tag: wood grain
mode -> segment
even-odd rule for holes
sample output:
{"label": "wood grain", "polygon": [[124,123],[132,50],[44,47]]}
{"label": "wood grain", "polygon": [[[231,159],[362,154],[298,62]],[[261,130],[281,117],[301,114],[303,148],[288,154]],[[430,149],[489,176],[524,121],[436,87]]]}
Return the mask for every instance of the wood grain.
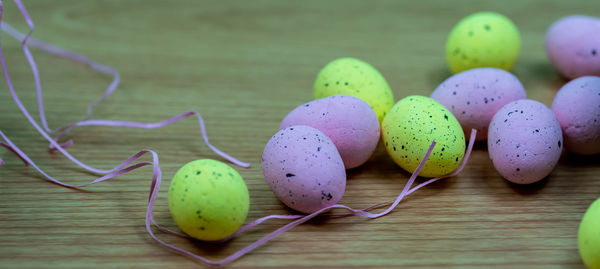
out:
{"label": "wood grain", "polygon": [[[198,110],[205,118],[212,143],[225,151],[254,165],[248,169],[236,168],[246,180],[252,200],[248,221],[265,215],[291,213],[275,197],[263,180],[259,162],[264,144],[278,127],[279,121],[294,107],[311,99],[315,75],[329,60],[350,55],[374,64],[388,80],[397,99],[410,94],[428,95],[449,73],[445,64],[444,46],[447,33],[460,18],[478,10],[500,11],[514,20],[522,32],[524,49],[513,72],[522,80],[529,97],[550,105],[555,92],[566,82],[551,69],[543,48],[545,30],[556,19],[571,14],[600,15],[600,5],[594,1],[300,1],[37,1],[25,2],[37,27],[34,37],[79,52],[121,71],[122,83],[114,95],[98,106],[93,118],[145,121],[157,121],[188,110]],[[485,144],[478,144],[466,169],[458,176],[432,185],[413,194],[390,215],[373,221],[357,217],[331,219],[320,218],[286,233],[232,264],[232,268],[269,267],[438,267],[480,268],[485,267],[553,267],[582,268],[576,238],[579,221],[588,205],[600,195],[600,156],[583,157],[564,154],[551,176],[532,186],[515,186],[502,179],[490,163]],[[50,183],[3,149],[0,154],[7,164],[0,169],[0,268],[192,268],[205,266],[166,250],[150,238],[144,228],[144,216],[152,169],[145,168],[84,190],[66,189]],[[110,168],[142,147],[158,151],[165,177],[156,208],[157,222],[176,229],[166,205],[167,186],[176,169],[191,160],[216,157],[202,142],[195,121],[190,119],[156,131],[103,127],[82,127],[69,136],[77,143],[69,150],[78,158],[96,167]],[[54,128],[79,119],[88,104],[100,95],[111,79],[75,63],[32,50],[41,70],[49,125]],[[51,175],[70,183],[86,183],[94,178],[58,154],[48,154],[45,143],[15,106],[2,78],[0,93],[0,129]],[[348,185],[343,204],[359,208],[394,197],[400,192],[408,176],[388,158],[380,146],[368,164],[348,172]],[[214,259],[221,259],[287,222],[273,220],[224,245],[198,243],[161,234],[161,239]],[[2,44],[19,96],[35,115],[35,89],[30,71],[18,43],[3,34]],[[13,3],[5,0],[5,20],[23,31],[26,27]]]}

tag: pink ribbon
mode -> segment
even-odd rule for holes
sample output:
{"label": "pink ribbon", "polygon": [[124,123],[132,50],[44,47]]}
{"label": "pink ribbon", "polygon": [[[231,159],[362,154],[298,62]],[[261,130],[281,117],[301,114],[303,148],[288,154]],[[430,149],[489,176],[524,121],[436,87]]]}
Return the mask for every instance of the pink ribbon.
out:
{"label": "pink ribbon", "polygon": [[[270,219],[289,219],[293,221],[281,227],[224,259],[219,261],[213,261],[167,243],[159,239],[152,230],[152,225],[164,232],[192,239],[188,235],[168,229],[157,224],[153,215],[154,204],[161,184],[162,174],[157,153],[151,150],[142,150],[128,158],[113,168],[108,170],[94,168],[86,165],[68,153],[64,148],[72,144],[70,140],[62,145],[58,143],[59,138],[75,127],[96,125],[101,126],[115,126],[150,129],[163,127],[175,122],[191,116],[196,116],[199,124],[204,141],[213,152],[239,166],[248,167],[249,163],[242,162],[228,155],[209,143],[203,120],[199,113],[195,111],[189,111],[162,121],[153,123],[146,123],[126,121],[90,120],[93,108],[112,93],[118,85],[120,80],[118,72],[114,69],[97,63],[82,55],[65,50],[29,37],[34,30],[34,24],[20,0],[14,0],[26,21],[30,30],[27,35],[20,33],[3,21],[0,28],[22,42],[22,48],[31,68],[35,82],[42,127],[33,119],[16,94],[7,69],[1,45],[0,49],[0,60],[9,90],[16,104],[31,124],[43,137],[49,141],[51,149],[59,151],[76,164],[89,171],[105,175],[85,184],[75,185],[65,183],[45,173],[0,130],[0,136],[6,143],[0,142],[0,146],[7,148],[23,161],[26,165],[30,165],[46,178],[52,182],[64,187],[75,188],[84,187],[110,179],[142,167],[151,165],[153,168],[152,179],[145,221],[146,228],[151,237],[164,246],[174,251],[210,265],[220,266],[228,264],[284,232],[293,228],[315,217],[335,209],[344,209],[347,213],[331,215],[338,216],[356,215],[368,218],[378,218],[389,213],[408,195],[421,188],[438,180],[457,175],[464,167],[472,150],[477,130],[472,130],[465,156],[457,169],[449,175],[431,179],[411,189],[412,185],[428,159],[436,143],[433,141],[418,167],[412,174],[401,193],[395,199],[374,205],[361,210],[356,210],[344,205],[335,205],[326,207],[307,215],[271,215],[257,219],[243,226],[230,236],[216,242],[224,242]],[[53,54],[85,64],[102,73],[113,75],[113,80],[102,96],[89,106],[86,114],[80,121],[52,130],[47,125],[44,109],[41,83],[36,63],[28,48],[28,44]],[[367,211],[392,203],[387,209],[379,213],[372,213]],[[145,161],[134,162],[148,154],[152,156],[152,162]],[[3,6],[0,0],[0,23],[3,15]],[[53,140],[47,133],[60,133]],[[0,158],[0,166],[4,162]]]}

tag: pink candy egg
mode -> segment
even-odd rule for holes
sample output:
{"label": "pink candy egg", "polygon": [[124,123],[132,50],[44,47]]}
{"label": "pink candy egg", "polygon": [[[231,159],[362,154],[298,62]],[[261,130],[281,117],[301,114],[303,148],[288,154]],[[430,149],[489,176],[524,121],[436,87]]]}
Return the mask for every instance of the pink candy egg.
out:
{"label": "pink candy egg", "polygon": [[280,130],[295,125],[303,125],[310,126],[319,130],[329,137],[333,142],[337,148],[342,158],[346,169],[358,167],[367,161],[374,151],[379,140],[380,134],[380,126],[377,116],[372,108],[364,101],[356,97],[345,95],[335,95],[306,103],[296,108],[287,115],[280,124]]}
{"label": "pink candy egg", "polygon": [[495,168],[503,177],[512,182],[520,184],[527,184],[536,182],[549,175],[560,158],[563,142],[560,125],[551,110],[541,103],[533,100],[525,99],[511,102],[500,109],[493,117],[489,127],[487,144],[490,157]]}
{"label": "pink candy egg", "polygon": [[496,112],[503,106],[512,101],[526,98],[526,93],[524,88],[520,81],[512,74],[504,70],[496,68],[475,68],[454,75],[447,79],[436,88],[430,96],[450,110],[460,123],[466,136],[474,128],[478,130],[476,140],[486,140],[487,136],[489,123]]}
{"label": "pink candy egg", "polygon": [[565,143],[565,148],[569,151],[580,154],[595,154],[600,153],[600,77],[590,76],[584,76],[571,81],[563,86],[556,95],[552,105],[552,110],[555,114],[561,126]]}
{"label": "pink candy egg", "polygon": [[346,182],[346,175],[342,159],[333,142],[323,132],[308,126],[296,125],[279,130],[268,142],[264,149],[262,157],[262,168],[265,179],[276,196],[289,207],[301,212],[310,213],[327,206],[336,204],[344,194]]}
{"label": "pink candy egg", "polygon": [[591,17],[579,15],[573,15],[562,18],[551,25],[546,34],[546,50],[552,64],[562,75],[570,79],[582,76],[591,75],[600,76],[600,18]]}

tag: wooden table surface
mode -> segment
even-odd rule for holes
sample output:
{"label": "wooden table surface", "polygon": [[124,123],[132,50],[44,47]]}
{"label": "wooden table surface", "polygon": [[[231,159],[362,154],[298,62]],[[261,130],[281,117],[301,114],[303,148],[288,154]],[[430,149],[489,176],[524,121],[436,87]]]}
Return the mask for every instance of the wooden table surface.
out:
{"label": "wooden table surface", "polygon": [[[260,162],[263,147],[288,111],[312,98],[312,86],[317,73],[327,62],[345,55],[362,59],[377,67],[390,83],[396,100],[410,94],[429,95],[438,84],[450,75],[445,63],[444,46],[448,32],[459,19],[475,11],[492,10],[508,15],[519,27],[523,39],[522,53],[513,71],[523,82],[529,97],[550,105],[557,90],[565,83],[550,66],[543,47],[546,28],[557,19],[568,14],[600,15],[600,4],[595,1],[327,1],[39,1],[25,1],[37,28],[34,37],[84,54],[121,72],[123,82],[113,95],[96,108],[94,119],[158,121],[188,110],[198,110],[205,118],[211,142],[222,150],[253,164],[249,169],[234,167],[244,178],[250,191],[251,205],[247,222],[266,215],[294,213],[278,201],[262,177]],[[582,268],[576,238],[579,222],[587,206],[600,195],[600,156],[584,157],[564,154],[550,177],[528,187],[509,184],[493,168],[484,144],[477,144],[471,159],[462,174],[419,190],[386,217],[370,221],[361,217],[320,218],[291,230],[230,265],[234,268],[299,266],[310,267],[555,267]],[[206,266],[167,250],[150,238],[143,225],[152,168],[144,168],[83,190],[69,189],[50,183],[5,150],[0,151],[6,163],[0,170],[0,268],[194,268]],[[202,158],[219,158],[203,144],[195,121],[191,118],[162,129],[147,130],[107,127],[81,127],[69,136],[76,142],[69,152],[94,167],[110,168],[144,147],[158,151],[165,179],[156,203],[157,222],[176,229],[167,207],[167,186],[176,170],[189,161]],[[100,95],[111,79],[78,64],[32,49],[41,73],[48,121],[52,129],[80,119],[89,103]],[[95,178],[59,155],[47,153],[47,143],[26,121],[13,102],[2,77],[0,92],[0,128],[46,172],[69,183],[82,184]],[[358,209],[397,196],[409,177],[386,154],[381,145],[366,165],[349,171],[346,193],[341,202]],[[160,233],[159,238],[211,259],[221,259],[288,222],[270,221],[224,245],[194,242]],[[32,113],[37,114],[33,77],[18,43],[4,34],[1,42],[19,95]],[[12,1],[5,1],[5,20],[22,31],[27,29]]]}

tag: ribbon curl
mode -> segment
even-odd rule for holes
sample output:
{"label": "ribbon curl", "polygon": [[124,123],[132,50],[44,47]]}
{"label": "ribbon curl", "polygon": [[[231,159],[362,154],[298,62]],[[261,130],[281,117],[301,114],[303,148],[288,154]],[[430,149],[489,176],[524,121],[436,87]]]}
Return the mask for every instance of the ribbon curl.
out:
{"label": "ribbon curl", "polygon": [[[422,168],[427,161],[437,142],[433,141],[420,163],[407,182],[401,193],[395,199],[374,205],[361,210],[338,204],[326,207],[307,215],[270,215],[255,220],[243,226],[230,236],[217,242],[225,242],[254,227],[269,219],[288,219],[293,221],[279,228],[220,261],[214,261],[195,254],[167,243],[158,238],[153,231],[152,226],[164,232],[192,239],[188,235],[168,229],[156,223],[153,212],[154,206],[160,187],[162,179],[162,172],[160,168],[158,154],[151,150],[146,149],[139,151],[111,169],[97,169],[86,165],[71,155],[64,148],[73,144],[72,139],[60,145],[59,139],[74,128],[81,126],[115,126],[150,129],[163,127],[175,122],[191,116],[196,116],[205,142],[213,152],[239,166],[248,167],[249,163],[242,162],[228,155],[209,143],[203,120],[199,113],[195,111],[189,111],[162,121],[153,123],[146,123],[126,121],[90,120],[93,108],[110,95],[116,88],[120,81],[119,73],[113,68],[99,64],[82,55],[59,48],[30,37],[34,29],[34,24],[20,0],[14,0],[28,25],[30,30],[27,35],[21,33],[2,21],[3,6],[0,0],[0,28],[21,42],[24,53],[29,63],[35,81],[39,112],[42,126],[37,123],[29,113],[18,97],[14,88],[7,69],[1,45],[0,46],[0,60],[9,90],[16,104],[31,124],[45,139],[49,141],[51,150],[58,150],[73,162],[86,170],[103,175],[88,183],[76,185],[65,183],[47,174],[39,167],[0,130],[0,137],[6,142],[0,142],[0,146],[7,148],[23,161],[25,165],[30,165],[47,179],[56,184],[70,188],[83,188],[104,181],[108,180],[142,167],[152,166],[153,170],[145,219],[146,229],[150,236],[162,245],[176,252],[213,266],[223,266],[239,258],[283,233],[313,218],[326,213],[334,209],[342,209],[348,212],[341,214],[329,214],[335,216],[343,216],[356,215],[372,219],[387,215],[408,195],[419,189],[436,181],[456,175],[463,169],[472,151],[477,131],[472,130],[465,156],[457,169],[448,175],[428,180],[411,189],[413,184]],[[80,121],[53,130],[49,128],[45,116],[41,83],[37,66],[29,49],[28,44],[53,54],[85,64],[97,71],[114,76],[113,80],[101,97],[88,106],[87,112]],[[388,208],[378,213],[372,213],[368,211],[392,203]],[[133,163],[148,154],[152,156],[152,162],[142,161]],[[55,138],[51,138],[47,133],[59,133]],[[0,166],[4,162],[0,158]]]}

